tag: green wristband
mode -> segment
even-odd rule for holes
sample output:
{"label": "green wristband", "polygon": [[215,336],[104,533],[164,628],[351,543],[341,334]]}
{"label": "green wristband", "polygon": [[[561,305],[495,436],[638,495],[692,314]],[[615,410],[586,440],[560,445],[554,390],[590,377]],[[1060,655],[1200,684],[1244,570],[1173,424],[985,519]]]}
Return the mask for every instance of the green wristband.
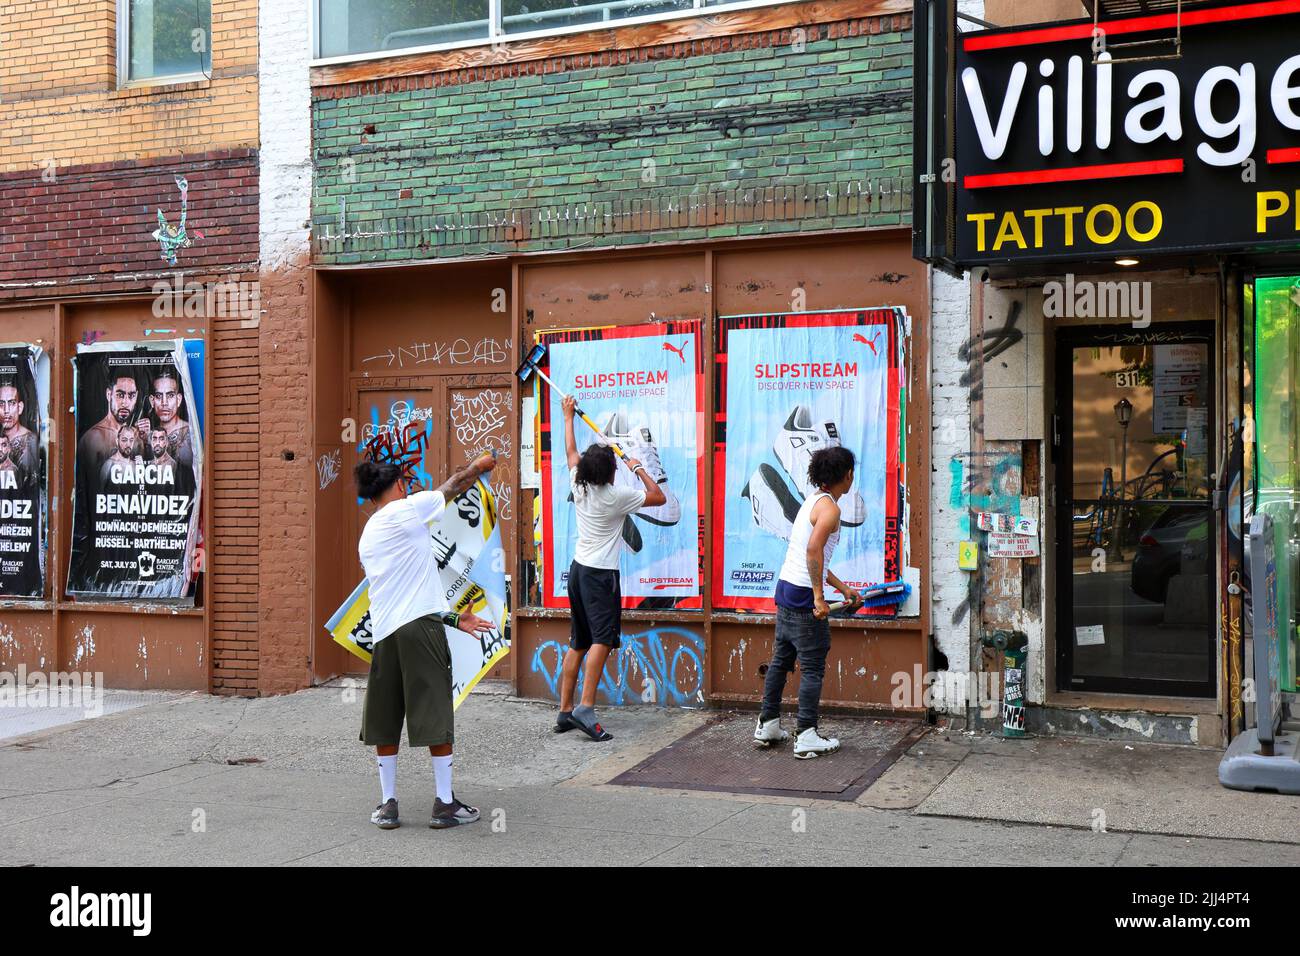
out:
{"label": "green wristband", "polygon": [[444,624],[453,628],[457,628],[460,618],[460,614],[453,612],[446,612],[441,615],[441,619]]}

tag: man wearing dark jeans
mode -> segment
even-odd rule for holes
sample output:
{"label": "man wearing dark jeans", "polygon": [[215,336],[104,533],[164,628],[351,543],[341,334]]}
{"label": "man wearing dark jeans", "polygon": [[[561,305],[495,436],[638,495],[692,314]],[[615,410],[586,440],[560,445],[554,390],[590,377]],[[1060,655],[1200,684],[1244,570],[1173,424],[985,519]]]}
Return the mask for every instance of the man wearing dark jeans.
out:
{"label": "man wearing dark jeans", "polygon": [[854,483],[854,454],[838,445],[814,452],[809,461],[809,480],[817,491],[805,500],[793,524],[787,554],[776,588],[777,617],[774,650],[766,675],[762,709],[754,735],[755,744],[765,747],[788,740],[789,734],[780,727],[779,712],[786,679],[797,658],[801,671],[794,756],[803,760],[834,752],[840,745],[838,739],[822,737],[817,731],[819,703],[831,638],[824,590],[827,583],[839,590],[850,607],[859,607],[862,598],[827,569],[841,530],[838,501]]}

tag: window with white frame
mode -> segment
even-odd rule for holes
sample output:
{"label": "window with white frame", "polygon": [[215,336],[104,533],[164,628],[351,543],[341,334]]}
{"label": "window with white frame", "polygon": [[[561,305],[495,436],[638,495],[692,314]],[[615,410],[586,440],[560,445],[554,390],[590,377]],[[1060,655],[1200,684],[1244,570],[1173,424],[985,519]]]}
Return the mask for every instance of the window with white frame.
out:
{"label": "window with white frame", "polygon": [[118,0],[118,63],[119,81],[124,85],[129,83],[198,78],[211,75],[211,0]]}
{"label": "window with white frame", "polygon": [[605,24],[640,22],[686,16],[707,9],[711,14],[719,9],[775,5],[783,0],[573,0],[313,0],[316,23],[315,57],[323,60],[382,55],[389,52],[491,43],[507,39],[573,32]]}

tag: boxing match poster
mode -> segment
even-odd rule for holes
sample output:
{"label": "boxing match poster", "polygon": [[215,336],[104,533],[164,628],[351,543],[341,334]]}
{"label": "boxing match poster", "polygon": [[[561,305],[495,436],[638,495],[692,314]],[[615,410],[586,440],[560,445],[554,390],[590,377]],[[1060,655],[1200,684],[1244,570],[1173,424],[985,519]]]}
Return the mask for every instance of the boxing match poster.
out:
{"label": "boxing match poster", "polygon": [[[715,514],[723,521],[722,547],[714,549],[714,607],[774,612],[773,598],[796,515],[813,489],[807,475],[811,453],[839,443],[853,452],[856,460],[854,484],[840,500],[841,534],[828,569],[854,589],[902,579],[901,537],[904,487],[902,454],[903,350],[907,317],[901,308],[719,318],[718,329],[717,420],[715,427]],[[894,615],[896,606],[859,609],[862,615]],[[840,600],[829,586],[827,601]]]}
{"label": "boxing match poster", "polygon": [[38,346],[23,344],[0,345],[0,598],[44,597],[47,513],[47,458],[49,378],[49,359]]}
{"label": "boxing match poster", "polygon": [[203,458],[199,409],[186,342],[169,340],[146,343],[112,342],[79,345],[74,359],[76,444],[72,550],[67,589],[74,596],[118,599],[192,601],[195,577],[194,556],[198,542]]}
{"label": "boxing match poster", "polygon": [[[599,432],[575,416],[575,435],[579,453],[594,443],[613,443],[644,465],[666,494],[666,504],[642,509],[624,519],[619,563],[624,608],[701,608],[703,530],[701,516],[704,468],[703,366],[697,321],[671,321],[644,325],[562,330],[539,333],[536,339],[548,347],[540,368],[559,388],[573,396]],[[568,608],[567,583],[577,537],[576,517],[566,456],[561,395],[538,377],[543,515],[543,605]],[[619,462],[615,483],[641,489],[641,480]]]}

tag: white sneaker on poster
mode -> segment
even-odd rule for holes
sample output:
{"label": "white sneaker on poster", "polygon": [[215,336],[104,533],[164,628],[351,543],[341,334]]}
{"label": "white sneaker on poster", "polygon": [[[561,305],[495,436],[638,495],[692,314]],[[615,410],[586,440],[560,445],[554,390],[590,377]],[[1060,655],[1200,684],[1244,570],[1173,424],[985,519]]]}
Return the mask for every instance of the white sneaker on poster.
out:
{"label": "white sneaker on poster", "polygon": [[[628,456],[640,462],[664,493],[666,500],[663,505],[643,508],[635,512],[636,516],[649,522],[663,526],[671,526],[677,524],[682,516],[680,502],[669,485],[669,477],[662,465],[657,446],[648,427],[643,426],[631,427],[625,413],[616,412],[611,414],[601,433],[608,439],[619,445]],[[616,476],[616,484],[637,489],[642,487],[641,480],[620,463]]]}
{"label": "white sneaker on poster", "polygon": [[798,514],[800,506],[783,478],[771,465],[764,463],[759,466],[741,493],[750,503],[753,520],[758,527],[785,541],[789,541],[793,530],[793,523]]}
{"label": "white sneaker on poster", "polygon": [[[772,446],[778,460],[805,500],[817,491],[808,476],[808,469],[812,455],[820,449],[841,446],[841,442],[836,424],[832,421],[814,422],[810,407],[797,404],[788,417]],[[853,528],[864,523],[866,516],[865,502],[858,490],[851,488],[839,501],[842,524]]]}

